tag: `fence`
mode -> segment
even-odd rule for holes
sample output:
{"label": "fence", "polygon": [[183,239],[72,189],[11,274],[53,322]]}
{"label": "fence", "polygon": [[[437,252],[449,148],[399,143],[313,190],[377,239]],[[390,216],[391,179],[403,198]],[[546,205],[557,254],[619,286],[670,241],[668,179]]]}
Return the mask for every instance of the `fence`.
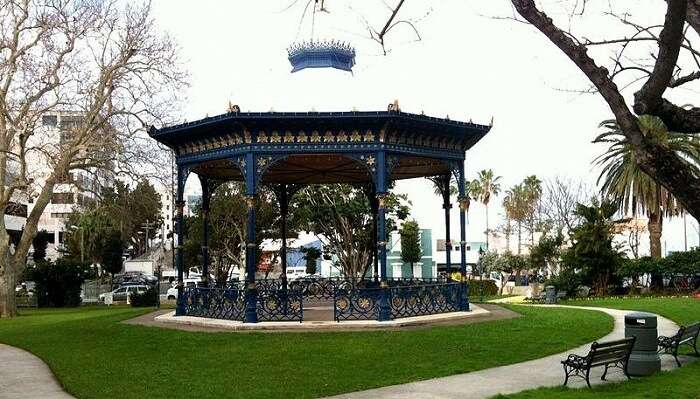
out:
{"label": "fence", "polygon": [[85,281],[81,286],[81,298],[83,303],[95,303],[99,302],[99,296],[102,294],[113,291],[110,284],[105,284],[98,281]]}

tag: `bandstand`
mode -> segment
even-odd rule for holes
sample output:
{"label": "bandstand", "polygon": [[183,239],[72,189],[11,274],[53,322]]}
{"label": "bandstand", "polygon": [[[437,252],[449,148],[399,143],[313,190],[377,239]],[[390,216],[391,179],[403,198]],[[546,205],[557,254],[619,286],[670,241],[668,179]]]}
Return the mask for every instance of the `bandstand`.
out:
{"label": "bandstand", "polygon": [[[490,126],[401,112],[395,104],[386,111],[374,112],[241,112],[234,106],[232,112],[196,121],[149,131],[150,136],[175,151],[177,170],[177,225],[176,265],[178,270],[178,294],[176,316],[195,316],[257,323],[261,321],[303,321],[303,302],[312,296],[333,299],[334,319],[339,322],[347,320],[372,320],[385,321],[414,316],[470,310],[466,280],[466,215],[470,201],[466,194],[464,169],[465,153],[490,130]],[[286,280],[286,224],[290,198],[305,184],[347,183],[363,185],[374,213],[376,246],[375,279],[359,281],[353,277],[288,284]],[[452,268],[450,226],[450,180],[453,175],[458,183],[461,259],[457,261],[462,277],[459,281],[448,279],[387,279],[387,237],[384,201],[393,180],[434,177],[441,187],[446,228],[446,260],[448,271]],[[220,185],[229,181],[245,182],[247,198],[246,281],[218,289],[209,284],[208,227],[207,213],[212,192]],[[281,215],[282,245],[281,251],[282,279],[256,281],[255,199],[261,185],[268,185],[278,198]],[[183,287],[183,195],[185,183],[191,172],[198,176],[202,187],[203,242],[202,251],[204,280],[199,287]]]}

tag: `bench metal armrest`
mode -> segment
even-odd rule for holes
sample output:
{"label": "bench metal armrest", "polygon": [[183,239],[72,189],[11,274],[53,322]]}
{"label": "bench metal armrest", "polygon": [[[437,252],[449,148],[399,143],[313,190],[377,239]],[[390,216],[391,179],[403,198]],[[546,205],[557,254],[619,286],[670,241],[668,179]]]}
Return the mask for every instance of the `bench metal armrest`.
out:
{"label": "bench metal armrest", "polygon": [[582,356],[574,354],[569,354],[567,358],[561,362],[568,366],[580,369],[588,367],[589,356]]}

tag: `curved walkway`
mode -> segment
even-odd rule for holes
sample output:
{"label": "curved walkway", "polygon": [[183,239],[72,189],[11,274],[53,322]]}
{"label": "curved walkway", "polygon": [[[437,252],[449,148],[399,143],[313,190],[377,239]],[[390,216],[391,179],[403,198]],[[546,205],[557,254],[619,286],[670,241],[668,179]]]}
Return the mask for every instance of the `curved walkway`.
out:
{"label": "curved walkway", "polygon": [[67,394],[60,385],[47,365],[39,358],[28,352],[8,345],[0,344],[0,380],[0,398],[4,399],[27,398],[58,399],[69,399],[74,397]]}
{"label": "curved walkway", "polygon": [[[464,398],[473,399],[488,398],[500,394],[509,394],[540,387],[561,385],[563,381],[563,370],[560,362],[569,353],[586,354],[591,344],[587,344],[561,353],[534,360],[457,375],[374,389],[335,396],[332,398],[363,399],[389,398],[394,399],[449,399]],[[612,316],[615,320],[613,331],[598,340],[603,341],[624,338],[624,316],[631,311],[602,308],[555,305],[542,305],[550,307],[554,306],[601,311]],[[658,330],[660,335],[672,335],[679,327],[671,320],[658,316]],[[675,363],[671,356],[661,356],[663,370],[675,368]],[[607,377],[608,381],[620,381],[626,379],[621,373],[612,368]],[[605,383],[599,378],[602,373],[600,368],[591,370],[591,384]],[[585,386],[583,380],[575,378],[569,381],[569,386],[574,387]]]}

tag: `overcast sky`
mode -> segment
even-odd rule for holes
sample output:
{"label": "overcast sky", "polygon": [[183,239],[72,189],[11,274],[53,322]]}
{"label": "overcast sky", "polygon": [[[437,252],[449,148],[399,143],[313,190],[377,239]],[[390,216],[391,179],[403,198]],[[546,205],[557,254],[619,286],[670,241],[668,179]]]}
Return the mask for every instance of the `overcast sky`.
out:
{"label": "overcast sky", "polygon": [[[378,44],[367,38],[365,20],[379,29],[390,13],[380,0],[353,1],[325,0],[330,13],[317,13],[313,21],[315,39],[337,39],[351,42],[358,51],[353,74],[336,70],[306,70],[292,74],[285,49],[294,41],[311,39],[312,18],[308,16],[300,25],[300,17],[307,0],[300,0],[283,12],[295,0],[237,1],[211,1],[157,0],[153,3],[157,23],[180,43],[191,77],[183,118],[190,121],[225,112],[228,101],[239,104],[243,111],[310,111],[385,110],[388,103],[398,98],[403,111],[489,124],[493,117],[494,126],[491,132],[467,153],[467,176],[473,178],[479,170],[490,168],[503,177],[504,188],[517,183],[532,173],[543,179],[559,176],[577,177],[593,185],[597,175],[590,162],[605,148],[592,144],[600,121],[611,117],[606,104],[598,95],[572,92],[587,87],[588,81],[564,55],[531,26],[509,20],[496,20],[493,16],[512,16],[510,2],[505,0],[444,0],[440,1],[408,0],[401,16],[421,19],[416,25],[422,40],[415,41],[416,36],[407,25],[387,36],[389,55],[383,55]],[[441,212],[440,200],[434,196],[427,180],[398,183],[397,190],[409,194],[413,202],[413,215],[422,226],[443,234],[442,224],[433,222]],[[677,221],[665,224],[664,240],[668,250],[683,249],[682,223]],[[663,1],[640,0],[633,3],[643,18],[663,18]],[[471,240],[478,240],[484,229],[483,207],[473,205],[468,233]],[[592,19],[586,24],[573,24],[573,28],[595,35],[600,20]],[[555,19],[568,24],[564,10],[556,8],[562,2],[550,1]],[[688,219],[689,245],[697,245],[696,222]],[[501,212],[499,198],[491,208],[492,224]],[[189,190],[198,190],[195,179],[190,179]],[[453,235],[459,233],[456,212]]]}

